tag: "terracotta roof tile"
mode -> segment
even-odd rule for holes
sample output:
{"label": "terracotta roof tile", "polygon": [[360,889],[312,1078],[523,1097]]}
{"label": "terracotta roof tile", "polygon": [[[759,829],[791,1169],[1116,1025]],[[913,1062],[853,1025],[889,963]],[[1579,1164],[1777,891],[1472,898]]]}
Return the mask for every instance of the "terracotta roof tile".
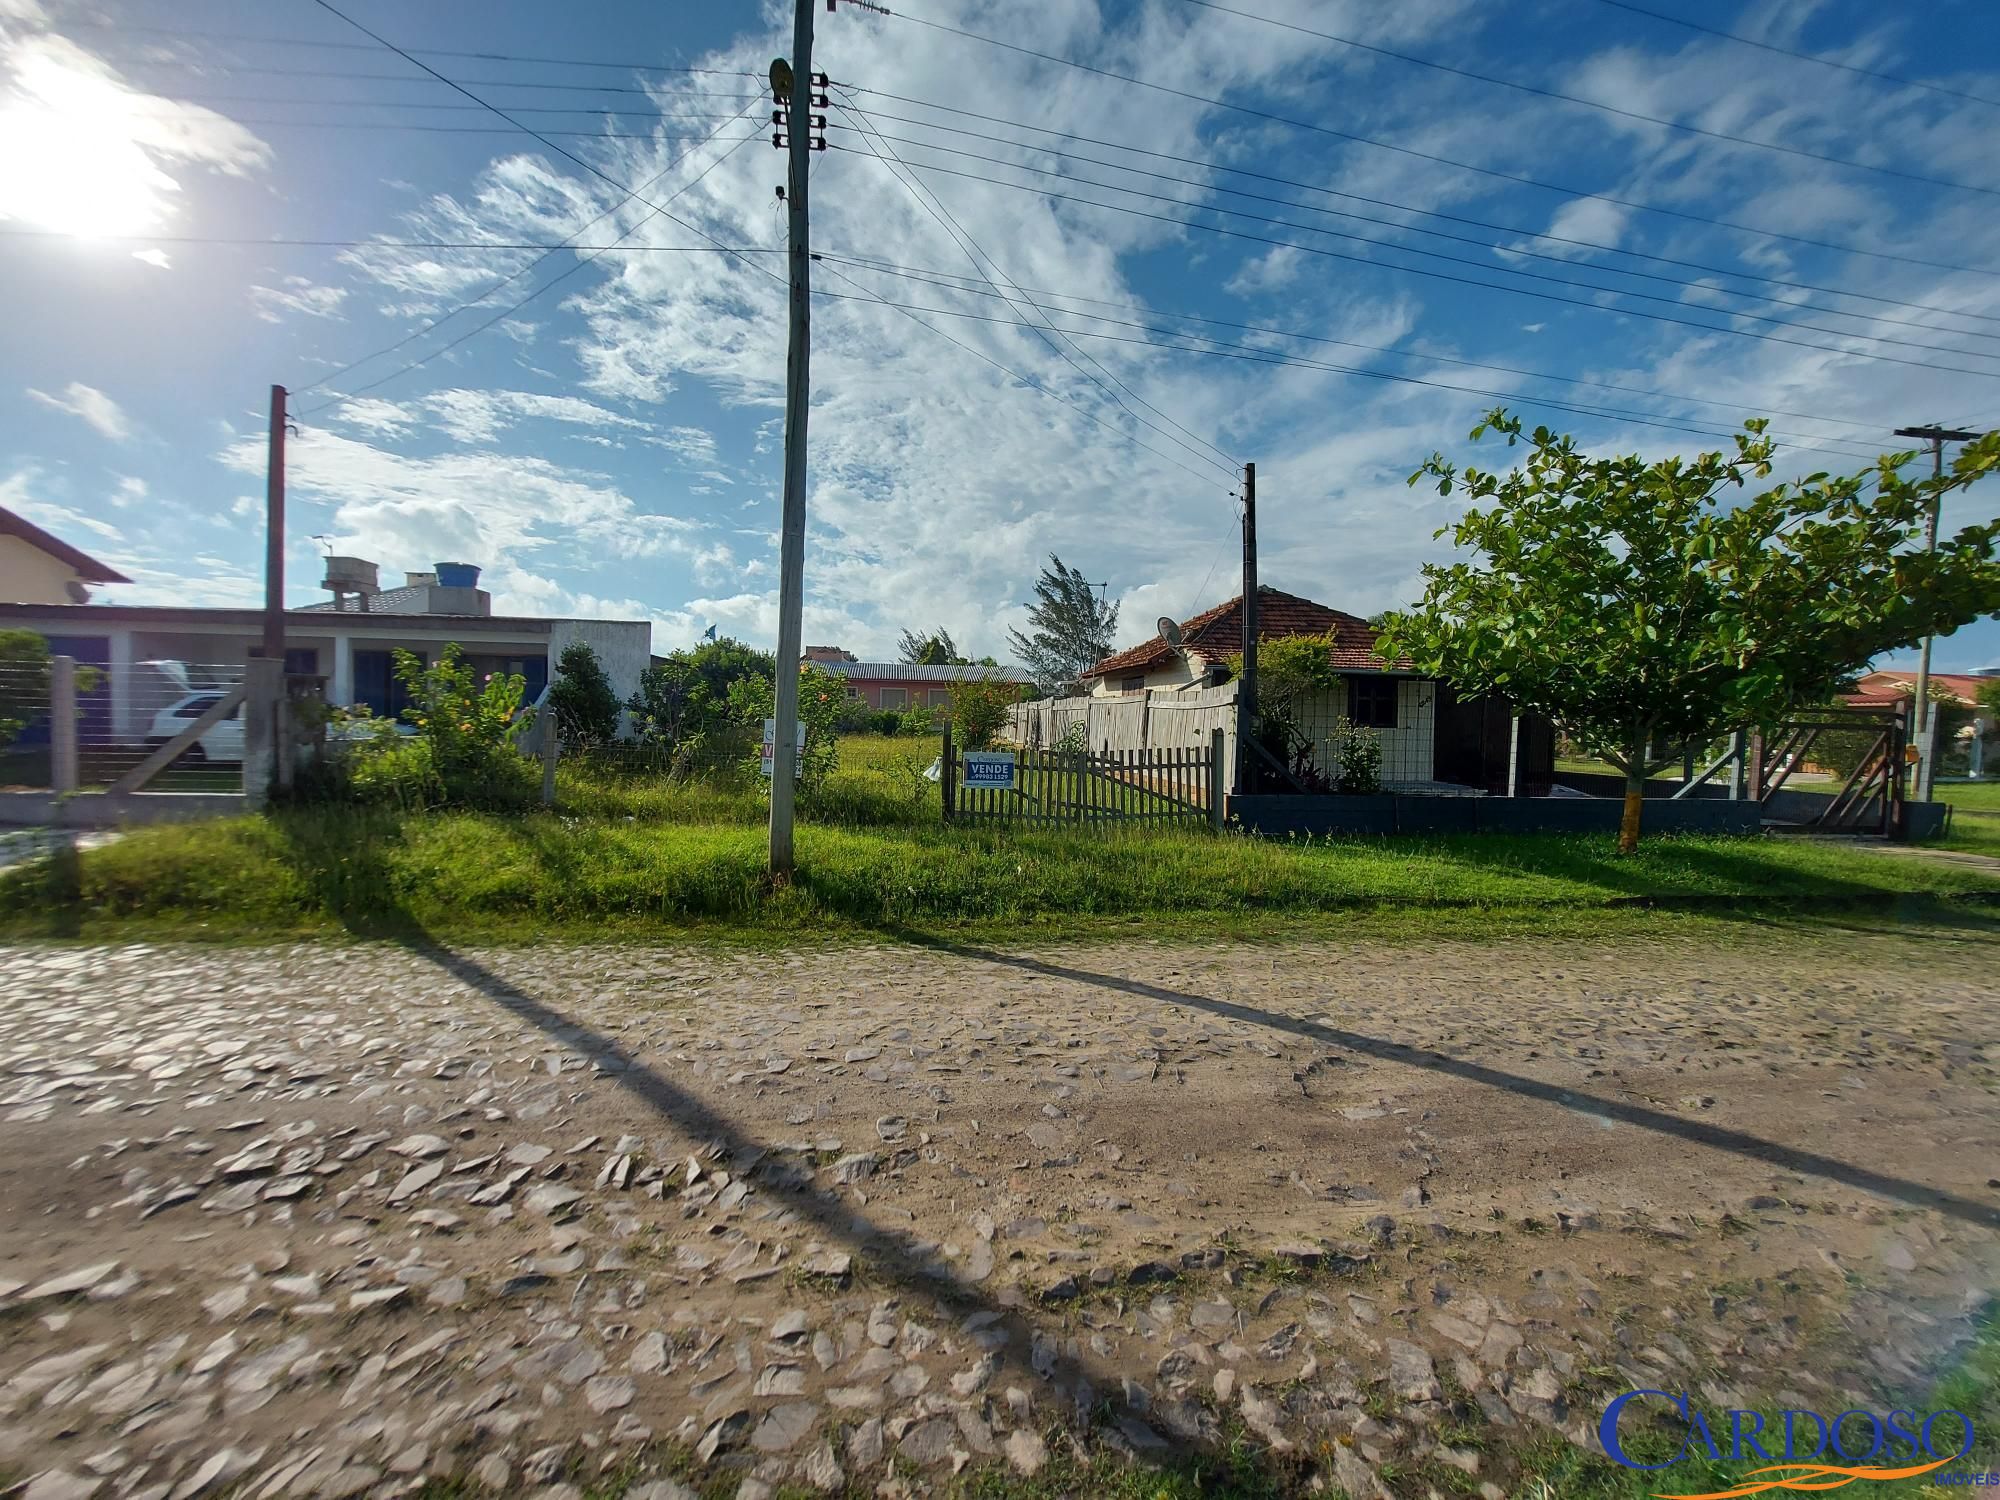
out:
{"label": "terracotta roof tile", "polygon": [[[1263,640],[1334,633],[1333,664],[1346,671],[1381,671],[1393,669],[1374,653],[1378,632],[1362,618],[1299,596],[1262,586],[1258,591],[1258,639]],[[1181,624],[1181,648],[1209,662],[1220,662],[1243,648],[1241,594]],[[1107,657],[1082,674],[1085,679],[1150,668],[1170,661],[1176,650],[1157,634],[1149,641]],[[1407,671],[1411,664],[1404,660],[1393,666]]]}

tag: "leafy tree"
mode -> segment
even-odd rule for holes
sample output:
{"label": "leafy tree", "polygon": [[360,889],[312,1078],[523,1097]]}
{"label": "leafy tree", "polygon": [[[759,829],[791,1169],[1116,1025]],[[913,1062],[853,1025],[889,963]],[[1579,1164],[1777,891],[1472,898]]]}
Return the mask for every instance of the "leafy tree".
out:
{"label": "leafy tree", "polygon": [[2000,718],[2000,676],[1983,681],[1975,694],[1975,701],[1979,708],[1990,716]]}
{"label": "leafy tree", "polygon": [[899,650],[901,661],[908,664],[932,666],[969,665],[968,659],[960,655],[948,631],[942,626],[928,635],[920,635],[907,629],[902,632]]}
{"label": "leafy tree", "polygon": [[[817,790],[837,766],[837,724],[846,706],[846,678],[814,663],[805,663],[799,668],[798,716],[806,731],[800,775],[801,786],[808,792]],[[775,681],[748,674],[733,681],[727,695],[729,717],[755,735],[760,746],[763,720],[774,716]]]}
{"label": "leafy tree", "polygon": [[[1312,787],[1328,780],[1315,764],[1313,743],[1301,728],[1305,702],[1311,695],[1336,691],[1342,679],[1333,662],[1334,632],[1317,635],[1265,638],[1259,633],[1257,722],[1252,730],[1257,741],[1280,763],[1290,766],[1298,780]],[[1231,677],[1240,679],[1244,665],[1240,650],[1225,658]],[[1253,775],[1261,785],[1262,772],[1253,767]]]}
{"label": "leafy tree", "polygon": [[48,710],[51,688],[51,656],[45,638],[36,632],[25,630],[0,630],[0,750],[4,750],[37,718]]}
{"label": "leafy tree", "polygon": [[1009,647],[1042,691],[1053,694],[1076,687],[1084,671],[1111,653],[1119,611],[1117,604],[1102,601],[1080,570],[1067,566],[1053,552],[1036,585],[1034,601],[1028,606],[1029,631],[1009,630]]}
{"label": "leafy tree", "polygon": [[730,637],[687,650],[676,650],[641,674],[639,689],[626,704],[642,740],[685,761],[705,737],[730,720],[730,692],[737,682],[752,678],[770,684],[775,678],[774,658]]}
{"label": "leafy tree", "polygon": [[557,679],[550,687],[548,702],[566,742],[588,746],[605,744],[616,737],[621,707],[619,700],[593,648],[581,641],[566,646],[559,658]]}
{"label": "leafy tree", "polygon": [[[1968,525],[1927,554],[1916,546],[1932,503],[2000,465],[2000,434],[1966,444],[1944,477],[1907,480],[1901,472],[1915,454],[1886,454],[1873,471],[1841,478],[1819,473],[1740,499],[1724,496],[1770,474],[1773,445],[1755,419],[1735,439],[1735,451],[1648,462],[1638,456],[1590,459],[1567,437],[1536,428],[1526,462],[1505,475],[1457,466],[1434,454],[1412,478],[1491,504],[1468,512],[1449,532],[1476,560],[1426,567],[1426,596],[1412,611],[1391,613],[1377,650],[1388,660],[1401,656],[1465,694],[1499,693],[1558,722],[1581,748],[1609,760],[1628,778],[1619,849],[1637,846],[1645,777],[1674,760],[1683,744],[1775,720],[1874,656],[2000,611],[2000,522]],[[1522,422],[1497,409],[1471,433],[1521,439]]]}
{"label": "leafy tree", "polygon": [[1020,701],[1019,685],[996,676],[953,682],[949,689],[949,710],[954,741],[959,748],[976,750],[988,748],[1007,719],[1011,708]]}

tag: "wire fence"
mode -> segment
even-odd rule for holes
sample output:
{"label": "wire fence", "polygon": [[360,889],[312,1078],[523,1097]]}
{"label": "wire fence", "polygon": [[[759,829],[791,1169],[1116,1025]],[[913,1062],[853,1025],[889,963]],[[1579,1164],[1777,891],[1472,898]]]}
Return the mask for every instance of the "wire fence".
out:
{"label": "wire fence", "polygon": [[174,661],[104,665],[78,662],[70,669],[73,764],[66,777],[62,761],[69,752],[55,706],[64,670],[60,662],[0,663],[0,788],[16,790],[101,789],[116,785],[154,757],[155,751],[200,724],[200,731],[180,753],[143,783],[147,791],[242,791],[243,719],[241,705],[226,702],[244,686],[242,663],[189,663]]}

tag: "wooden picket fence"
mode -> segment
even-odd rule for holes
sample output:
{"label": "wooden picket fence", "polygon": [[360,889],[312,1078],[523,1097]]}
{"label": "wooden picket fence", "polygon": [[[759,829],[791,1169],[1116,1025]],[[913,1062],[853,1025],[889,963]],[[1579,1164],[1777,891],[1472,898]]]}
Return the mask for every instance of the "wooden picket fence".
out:
{"label": "wooden picket fence", "polygon": [[943,817],[946,822],[1034,827],[1179,826],[1221,826],[1228,761],[1220,731],[1202,748],[1077,751],[1022,747],[999,752],[1013,757],[1013,785],[1006,787],[966,785],[965,754],[953,746],[947,731],[941,765]]}

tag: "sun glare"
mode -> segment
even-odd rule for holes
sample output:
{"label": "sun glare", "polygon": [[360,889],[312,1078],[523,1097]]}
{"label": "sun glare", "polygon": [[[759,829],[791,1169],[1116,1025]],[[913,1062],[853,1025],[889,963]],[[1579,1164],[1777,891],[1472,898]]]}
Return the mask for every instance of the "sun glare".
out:
{"label": "sun glare", "polygon": [[20,220],[71,235],[109,237],[142,234],[161,225],[167,216],[167,195],[178,192],[178,184],[158,168],[142,142],[152,123],[135,111],[145,100],[103,78],[68,68],[48,57],[32,58],[13,81],[13,97],[0,106],[0,218]]}

